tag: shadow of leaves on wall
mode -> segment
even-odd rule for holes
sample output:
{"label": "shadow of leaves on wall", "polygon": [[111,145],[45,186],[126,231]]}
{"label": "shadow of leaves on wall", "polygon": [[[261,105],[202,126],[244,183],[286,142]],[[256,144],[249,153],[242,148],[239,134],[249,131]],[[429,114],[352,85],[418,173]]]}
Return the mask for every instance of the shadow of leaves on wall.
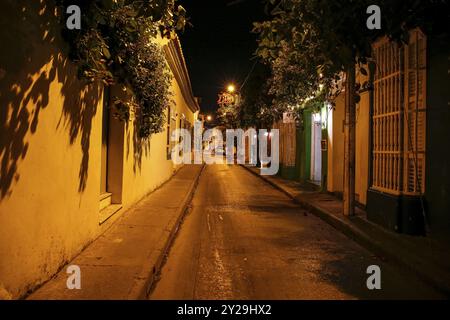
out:
{"label": "shadow of leaves on wall", "polygon": [[132,141],[133,147],[132,146],[133,154],[133,170],[134,174],[140,173],[142,169],[143,158],[147,158],[150,157],[151,136],[148,138],[144,138],[140,137],[139,132],[140,127],[138,118],[140,116],[136,114],[136,117],[131,124],[127,124],[127,127],[132,124],[133,128],[132,133],[133,131],[132,137],[130,137],[130,130],[127,130],[128,134],[127,139],[127,154],[129,154],[131,149],[130,140]]}
{"label": "shadow of leaves on wall", "polygon": [[[35,134],[38,129],[39,119],[43,110],[51,106],[51,112],[61,112],[59,127],[62,123],[68,131],[70,144],[74,144],[79,140],[83,154],[79,172],[79,192],[85,190],[88,173],[90,137],[93,118],[96,113],[96,107],[101,97],[101,85],[92,85],[86,88],[78,78],[76,68],[67,58],[67,48],[61,38],[61,30],[55,12],[53,1],[5,0],[2,4],[2,17],[0,24],[0,41],[5,45],[0,52],[0,200],[11,195],[13,185],[21,178],[18,172],[19,163],[26,157],[29,147],[29,135]],[[49,94],[50,88],[56,81],[61,87],[60,91],[62,106],[56,106]],[[61,149],[53,152],[63,152]]]}

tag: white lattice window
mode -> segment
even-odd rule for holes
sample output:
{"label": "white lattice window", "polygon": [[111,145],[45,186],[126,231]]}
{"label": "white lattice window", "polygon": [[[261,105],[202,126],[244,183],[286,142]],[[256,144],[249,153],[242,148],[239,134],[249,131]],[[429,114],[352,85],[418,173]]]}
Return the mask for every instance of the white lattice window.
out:
{"label": "white lattice window", "polygon": [[417,195],[424,192],[425,164],[425,134],[426,100],[426,38],[420,30],[413,30],[410,35],[410,43],[406,46],[401,46],[384,38],[378,41],[373,45],[374,55],[377,66],[374,83],[374,103],[372,119],[373,157],[372,188],[380,191],[398,195],[403,194]]}

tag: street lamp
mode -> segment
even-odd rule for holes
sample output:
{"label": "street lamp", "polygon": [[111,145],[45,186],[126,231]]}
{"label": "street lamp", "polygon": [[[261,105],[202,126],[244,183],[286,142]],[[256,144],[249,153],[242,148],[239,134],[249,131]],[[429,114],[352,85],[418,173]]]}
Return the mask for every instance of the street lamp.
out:
{"label": "street lamp", "polygon": [[231,85],[228,85],[227,90],[229,93],[234,93],[236,89],[234,85],[233,84],[229,84]]}
{"label": "street lamp", "polygon": [[208,115],[206,119],[208,120],[206,121],[211,121],[212,120],[212,116],[210,115]]}

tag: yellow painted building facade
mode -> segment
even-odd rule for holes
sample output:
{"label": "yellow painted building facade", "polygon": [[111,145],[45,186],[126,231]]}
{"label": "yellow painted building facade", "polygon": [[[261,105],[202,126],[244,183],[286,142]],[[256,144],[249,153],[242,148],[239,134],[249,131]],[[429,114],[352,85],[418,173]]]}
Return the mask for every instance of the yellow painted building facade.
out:
{"label": "yellow painted building facade", "polygon": [[[328,131],[328,148],[327,159],[328,163],[327,172],[327,191],[338,194],[342,194],[344,182],[344,135],[345,113],[345,92],[342,92],[335,100],[335,107],[330,109],[327,121]],[[367,203],[367,192],[369,185],[370,141],[369,143],[370,123],[370,92],[366,90],[360,93],[360,100],[356,107],[356,120],[355,129],[356,133],[355,160],[355,200],[364,207]],[[359,75],[357,80],[362,83],[368,80],[369,78]]]}
{"label": "yellow painted building facade", "polygon": [[172,87],[175,101],[163,131],[154,135],[147,141],[136,139],[134,118],[125,124],[104,113],[107,108],[105,89],[99,83],[86,87],[78,80],[76,67],[69,61],[56,24],[48,24],[54,13],[41,3],[27,4],[25,12],[19,3],[7,2],[3,9],[2,18],[11,28],[0,30],[0,40],[4,45],[0,57],[0,299],[19,298],[47,280],[105,230],[130,207],[168,179],[177,169],[168,156],[168,132],[185,125],[193,125],[200,109],[193,95],[179,40],[159,41],[174,75]]}

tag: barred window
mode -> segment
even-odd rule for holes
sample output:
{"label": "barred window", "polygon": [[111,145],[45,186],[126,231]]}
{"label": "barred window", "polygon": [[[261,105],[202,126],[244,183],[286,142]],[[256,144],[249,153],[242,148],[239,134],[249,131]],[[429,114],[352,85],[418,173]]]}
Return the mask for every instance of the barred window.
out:
{"label": "barred window", "polygon": [[424,193],[425,165],[425,128],[426,106],[426,39],[423,33],[419,29],[411,31],[409,45],[400,46],[384,37],[373,45],[374,55],[377,66],[374,83],[374,103],[372,119],[372,151],[373,155],[372,188],[384,192],[397,195],[402,194],[416,195]]}

